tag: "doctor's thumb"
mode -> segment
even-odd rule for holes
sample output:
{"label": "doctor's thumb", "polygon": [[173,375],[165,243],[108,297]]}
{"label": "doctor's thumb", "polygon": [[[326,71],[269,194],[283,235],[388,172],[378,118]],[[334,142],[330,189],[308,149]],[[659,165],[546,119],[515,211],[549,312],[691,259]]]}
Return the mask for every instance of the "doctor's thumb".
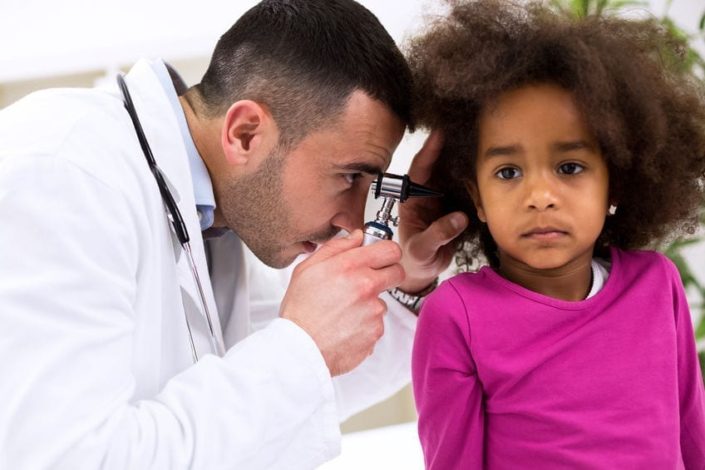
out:
{"label": "doctor's thumb", "polygon": [[353,248],[361,246],[363,238],[362,230],[356,229],[351,233],[344,237],[330,239],[321,246],[308,260],[319,262],[346,251]]}

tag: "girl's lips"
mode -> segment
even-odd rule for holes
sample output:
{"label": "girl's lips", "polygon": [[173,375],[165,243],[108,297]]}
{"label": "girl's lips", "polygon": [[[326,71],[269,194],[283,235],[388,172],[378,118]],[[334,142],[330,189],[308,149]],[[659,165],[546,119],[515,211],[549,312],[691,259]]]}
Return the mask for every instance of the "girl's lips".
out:
{"label": "girl's lips", "polygon": [[557,238],[565,235],[565,232],[555,231],[551,231],[547,232],[538,232],[530,233],[528,236],[532,238],[549,239]]}
{"label": "girl's lips", "polygon": [[523,234],[522,233],[522,237],[535,239],[540,240],[555,240],[567,235],[567,232],[556,228],[550,227],[544,228],[536,228],[529,231]]}

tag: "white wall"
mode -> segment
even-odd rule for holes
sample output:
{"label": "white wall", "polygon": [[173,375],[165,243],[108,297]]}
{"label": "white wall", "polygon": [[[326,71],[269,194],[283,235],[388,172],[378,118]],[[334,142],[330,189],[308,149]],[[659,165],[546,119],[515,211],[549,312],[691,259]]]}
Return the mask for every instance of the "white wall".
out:
{"label": "white wall", "polygon": [[[205,0],[198,3],[181,0],[3,0],[0,4],[0,84],[17,81],[102,70],[130,64],[137,58],[147,56],[159,56],[169,60],[180,60],[207,57],[219,34],[227,29],[235,19],[257,2],[253,0]],[[420,25],[423,17],[440,10],[442,2],[438,0],[359,0],[376,15],[397,41],[402,41]],[[703,0],[650,0],[650,10],[658,15],[666,11],[666,5],[670,4],[670,14],[681,26],[695,32],[700,14],[705,6]],[[632,7],[637,12],[646,10],[641,7]]]}
{"label": "white wall", "polygon": [[[257,2],[253,0],[204,0],[195,8],[196,2],[156,0],[89,1],[85,0],[5,0],[0,9],[0,83],[108,68],[132,63],[135,59],[144,56],[160,56],[170,60],[177,60],[208,56],[220,33],[224,32],[238,17]],[[395,39],[401,40],[406,32],[417,23],[424,3],[419,0],[393,1],[369,1],[361,1],[377,15]]]}

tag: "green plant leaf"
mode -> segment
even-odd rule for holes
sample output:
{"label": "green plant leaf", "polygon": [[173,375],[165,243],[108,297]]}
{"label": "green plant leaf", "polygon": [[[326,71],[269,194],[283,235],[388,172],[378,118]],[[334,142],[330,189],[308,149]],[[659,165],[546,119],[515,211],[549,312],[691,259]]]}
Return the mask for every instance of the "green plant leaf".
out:
{"label": "green plant leaf", "polygon": [[649,5],[648,1],[643,0],[612,0],[605,6],[605,10],[613,12],[617,12],[624,9],[628,7],[648,7]]}
{"label": "green plant leaf", "polygon": [[678,251],[687,246],[699,243],[705,239],[702,237],[691,237],[687,238],[680,238],[676,240],[669,244],[666,249],[667,253],[669,250]]}
{"label": "green plant leaf", "polygon": [[699,324],[695,329],[695,337],[699,339],[701,338],[705,338],[705,317],[701,317]]}

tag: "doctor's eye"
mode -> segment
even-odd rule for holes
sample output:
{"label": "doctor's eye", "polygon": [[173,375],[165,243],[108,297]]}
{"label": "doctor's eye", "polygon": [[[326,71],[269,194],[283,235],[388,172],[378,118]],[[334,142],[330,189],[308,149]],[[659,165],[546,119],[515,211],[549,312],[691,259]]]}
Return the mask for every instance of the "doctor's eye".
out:
{"label": "doctor's eye", "polygon": [[342,175],[346,181],[349,185],[353,185],[357,179],[358,179],[363,176],[363,174],[358,172],[356,173],[346,173]]}
{"label": "doctor's eye", "polygon": [[558,174],[573,175],[581,173],[585,169],[583,165],[574,162],[562,163],[558,168]]}
{"label": "doctor's eye", "polygon": [[499,179],[506,180],[517,178],[521,176],[521,172],[518,168],[514,167],[504,167],[497,171],[495,174]]}

